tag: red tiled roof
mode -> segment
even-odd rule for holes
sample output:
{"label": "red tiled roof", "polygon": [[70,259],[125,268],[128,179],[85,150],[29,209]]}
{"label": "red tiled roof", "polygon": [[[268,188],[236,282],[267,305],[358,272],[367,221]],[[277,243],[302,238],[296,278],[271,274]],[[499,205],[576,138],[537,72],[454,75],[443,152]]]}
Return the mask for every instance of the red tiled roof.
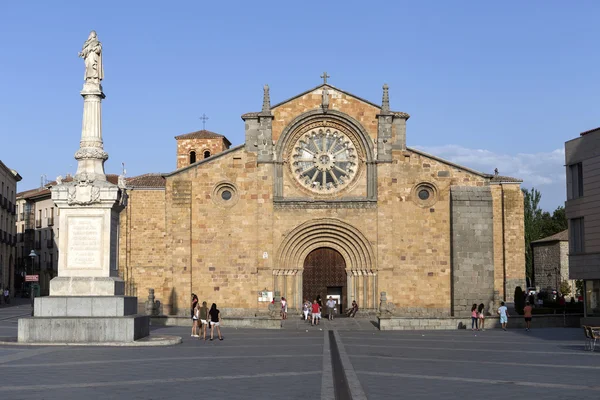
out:
{"label": "red tiled roof", "polygon": [[199,131],[193,132],[181,135],[175,136],[175,139],[179,140],[182,139],[204,139],[221,138],[229,144],[227,145],[231,145],[231,144],[227,138],[223,135],[213,132],[206,130],[201,130]]}
{"label": "red tiled roof", "polygon": [[127,186],[134,188],[165,188],[165,180],[162,174],[156,173],[149,173],[134,177],[126,178]]}
{"label": "red tiled roof", "polygon": [[523,182],[523,180],[517,178],[505,176],[495,175],[488,175],[490,178],[490,182],[498,182],[509,183],[513,182],[515,183],[519,183]]}
{"label": "red tiled roof", "polygon": [[557,241],[568,241],[569,231],[568,229],[565,230],[560,232],[545,238],[530,242],[533,244],[534,243],[550,242]]}
{"label": "red tiled roof", "polygon": [[[20,192],[16,194],[16,198],[21,199],[25,199],[47,195],[50,195],[50,187],[57,185],[57,181],[52,181],[41,187]],[[118,181],[118,175],[114,174],[106,174],[107,181],[111,183],[116,185]],[[74,178],[70,175],[63,178],[62,182],[71,182]]]}
{"label": "red tiled roof", "polygon": [[579,136],[583,136],[587,134],[592,133],[596,131],[600,130],[600,127],[597,127],[583,132],[579,134],[581,135]]}

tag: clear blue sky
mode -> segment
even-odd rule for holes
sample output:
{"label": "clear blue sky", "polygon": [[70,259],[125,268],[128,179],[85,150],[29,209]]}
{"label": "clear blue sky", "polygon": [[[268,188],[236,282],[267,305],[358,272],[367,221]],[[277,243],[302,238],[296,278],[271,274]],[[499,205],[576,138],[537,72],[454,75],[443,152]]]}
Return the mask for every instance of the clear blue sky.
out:
{"label": "clear blue sky", "polygon": [[125,161],[128,177],[149,172],[171,172],[175,165],[175,135],[202,129],[201,113],[210,116],[205,128],[226,135],[235,144],[243,143],[244,127],[240,114],[261,109],[262,85],[269,83],[273,104],[321,83],[319,76],[326,69],[333,85],[379,104],[382,84],[389,83],[392,109],[409,113],[407,144],[491,174],[496,166],[502,174],[524,178],[524,187],[536,186],[542,193],[542,206],[550,211],[565,201],[563,144],[580,132],[600,125],[598,49],[600,1],[566,1],[490,2],[471,1],[375,2],[355,1],[241,2],[102,1],[98,2],[4,2],[0,7],[0,160],[24,176],[18,190],[35,188],[44,173],[49,180],[77,169],[73,158],[81,134],[83,61],[76,56],[91,29],[96,30],[104,48],[104,79],[103,127],[105,147],[110,156],[106,166],[107,173],[117,173]]}

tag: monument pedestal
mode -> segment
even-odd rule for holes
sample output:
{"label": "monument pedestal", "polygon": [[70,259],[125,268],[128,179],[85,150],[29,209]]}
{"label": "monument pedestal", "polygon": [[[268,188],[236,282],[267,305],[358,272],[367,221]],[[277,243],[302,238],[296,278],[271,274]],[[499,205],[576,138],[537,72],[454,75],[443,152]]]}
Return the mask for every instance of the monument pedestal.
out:
{"label": "monument pedestal", "polygon": [[101,51],[102,47],[93,30],[80,53],[86,64],[85,84],[81,93],[84,100],[82,131],[79,148],[75,154],[78,165],[77,172],[72,181],[63,183],[61,177],[57,178],[57,185],[51,188],[53,202],[60,211],[58,276],[50,281],[50,296],[35,299],[33,317],[18,319],[18,341],[25,343],[45,342],[62,343],[90,343],[131,342],[149,335],[149,316],[137,315],[137,297],[124,296],[124,281],[118,277],[118,260],[119,213],[124,207],[126,199],[124,176],[120,176],[118,185],[108,182],[104,170],[104,163],[109,157],[103,148],[101,114],[101,103],[105,96],[100,82],[103,78]]}
{"label": "monument pedestal", "polygon": [[34,318],[21,318],[18,322],[18,341],[25,343],[45,342],[52,343],[73,343],[130,342],[140,339],[149,335],[149,325],[150,317],[145,315],[137,315],[137,298],[130,296],[51,296],[35,298]]}

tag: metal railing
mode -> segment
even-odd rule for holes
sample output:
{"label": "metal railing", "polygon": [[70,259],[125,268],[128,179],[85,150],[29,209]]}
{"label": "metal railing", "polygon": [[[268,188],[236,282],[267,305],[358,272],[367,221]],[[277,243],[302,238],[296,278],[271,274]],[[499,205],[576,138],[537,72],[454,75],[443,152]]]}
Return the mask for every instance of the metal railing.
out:
{"label": "metal railing", "polygon": [[54,240],[52,239],[47,239],[46,244],[47,248],[53,248],[54,246]]}
{"label": "metal railing", "polygon": [[47,226],[53,226],[54,224],[54,217],[48,217],[47,220]]}
{"label": "metal railing", "polygon": [[42,227],[42,223],[41,219],[36,219],[35,223],[35,227],[37,228],[41,228]]}
{"label": "metal railing", "polygon": [[39,250],[40,248],[41,250],[41,242],[38,240],[36,240],[34,245],[35,249]]}

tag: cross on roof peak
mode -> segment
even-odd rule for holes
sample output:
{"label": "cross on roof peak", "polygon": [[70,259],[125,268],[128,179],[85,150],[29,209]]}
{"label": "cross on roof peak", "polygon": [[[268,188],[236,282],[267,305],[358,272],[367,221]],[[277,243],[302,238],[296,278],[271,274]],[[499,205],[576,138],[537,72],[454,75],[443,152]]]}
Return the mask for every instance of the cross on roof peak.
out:
{"label": "cross on roof peak", "polygon": [[210,118],[206,116],[204,112],[201,117],[198,118],[201,120],[202,120],[203,128],[202,130],[205,130],[205,127],[206,121]]}
{"label": "cross on roof peak", "polygon": [[327,79],[331,77],[327,74],[326,70],[324,73],[323,71],[323,75],[319,76],[325,81],[322,83],[327,84]]}

